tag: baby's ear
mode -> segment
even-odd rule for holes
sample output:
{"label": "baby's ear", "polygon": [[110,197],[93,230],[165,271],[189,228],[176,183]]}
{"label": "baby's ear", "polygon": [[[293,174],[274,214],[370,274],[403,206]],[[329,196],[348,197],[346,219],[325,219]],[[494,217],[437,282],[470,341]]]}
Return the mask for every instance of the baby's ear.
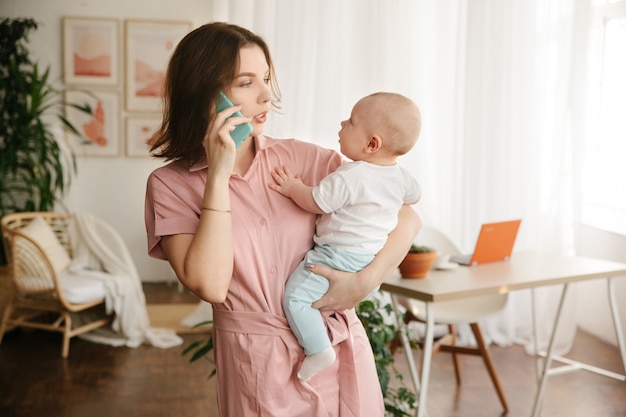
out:
{"label": "baby's ear", "polygon": [[370,138],[367,145],[367,151],[371,153],[372,153],[376,152],[381,149],[382,145],[382,139],[379,135],[374,135],[370,137]]}

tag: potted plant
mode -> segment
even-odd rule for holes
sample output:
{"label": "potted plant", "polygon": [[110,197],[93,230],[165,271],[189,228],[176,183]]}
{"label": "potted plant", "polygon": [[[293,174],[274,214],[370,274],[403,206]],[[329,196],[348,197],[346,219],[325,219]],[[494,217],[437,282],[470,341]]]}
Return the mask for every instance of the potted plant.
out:
{"label": "potted plant", "polygon": [[437,258],[437,251],[433,248],[428,246],[412,244],[407,254],[399,266],[401,275],[405,278],[422,278],[426,277],[433,266]]}
{"label": "potted plant", "polygon": [[373,351],[379,381],[383,394],[385,406],[385,417],[396,417],[413,416],[416,404],[416,394],[405,385],[402,374],[396,368],[393,353],[393,345],[397,339],[399,330],[384,318],[390,318],[394,308],[388,303],[382,307],[378,298],[363,300],[356,308],[357,314],[364,327]]}
{"label": "potted plant", "polygon": [[[90,107],[64,103],[61,92],[52,86],[49,79],[49,67],[41,70],[37,63],[32,61],[25,45],[30,31],[37,28],[37,23],[31,19],[13,19],[3,18],[0,23],[0,217],[10,213],[30,211],[50,211],[69,187],[71,174],[75,173],[75,164],[74,157],[68,146],[63,146],[54,134],[58,127],[63,127],[80,136],[79,132],[63,115],[64,108],[68,105],[88,114],[92,114]],[[6,265],[6,256],[0,244],[0,265]]]}

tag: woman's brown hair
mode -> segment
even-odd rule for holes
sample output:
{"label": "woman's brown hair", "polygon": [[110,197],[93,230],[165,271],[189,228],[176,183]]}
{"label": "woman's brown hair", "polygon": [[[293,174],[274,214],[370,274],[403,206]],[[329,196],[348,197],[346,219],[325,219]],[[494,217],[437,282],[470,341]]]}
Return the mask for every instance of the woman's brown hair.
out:
{"label": "woman's brown hair", "polygon": [[209,124],[213,122],[213,113],[209,111],[216,108],[215,101],[219,93],[232,83],[239,65],[239,51],[243,46],[258,45],[262,50],[269,66],[272,95],[272,107],[277,108],[280,101],[280,94],[268,46],[261,37],[246,29],[236,25],[220,22],[213,22],[202,26],[187,34],[177,46],[168,64],[164,88],[163,101],[164,107],[162,124],[151,140],[151,152],[154,157],[169,160],[181,160],[191,165],[203,159],[205,155],[203,140]]}

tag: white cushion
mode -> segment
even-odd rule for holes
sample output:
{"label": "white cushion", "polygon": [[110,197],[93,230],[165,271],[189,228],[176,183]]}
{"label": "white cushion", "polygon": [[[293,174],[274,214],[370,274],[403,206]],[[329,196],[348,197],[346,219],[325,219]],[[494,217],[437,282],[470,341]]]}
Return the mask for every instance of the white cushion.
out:
{"label": "white cushion", "polygon": [[59,275],[59,279],[62,293],[65,299],[72,304],[80,304],[85,303],[99,299],[104,298],[105,294],[104,282],[95,278],[64,272]]}
{"label": "white cushion", "polygon": [[23,233],[35,241],[43,250],[50,260],[55,271],[58,273],[66,269],[69,265],[71,261],[67,251],[59,241],[50,225],[40,216],[36,216],[30,223],[21,230]]}

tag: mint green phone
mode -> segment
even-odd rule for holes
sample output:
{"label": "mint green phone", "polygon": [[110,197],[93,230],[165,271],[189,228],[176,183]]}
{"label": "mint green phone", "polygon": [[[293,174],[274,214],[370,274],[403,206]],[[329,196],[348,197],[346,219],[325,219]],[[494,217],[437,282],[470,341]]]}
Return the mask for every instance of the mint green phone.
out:
{"label": "mint green phone", "polygon": [[[243,123],[236,126],[234,130],[230,132],[231,137],[235,143],[236,147],[239,147],[244,140],[249,137],[253,130],[251,123]],[[223,92],[219,92],[219,101],[217,105],[217,113],[225,109],[234,105]],[[243,117],[242,113],[236,111],[231,117]]]}

